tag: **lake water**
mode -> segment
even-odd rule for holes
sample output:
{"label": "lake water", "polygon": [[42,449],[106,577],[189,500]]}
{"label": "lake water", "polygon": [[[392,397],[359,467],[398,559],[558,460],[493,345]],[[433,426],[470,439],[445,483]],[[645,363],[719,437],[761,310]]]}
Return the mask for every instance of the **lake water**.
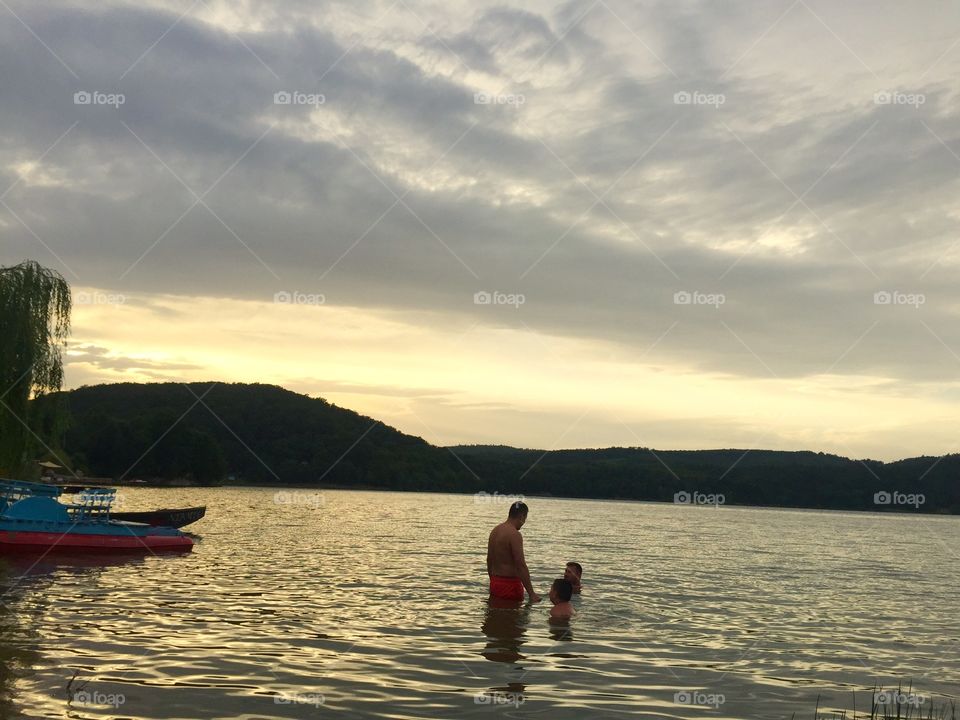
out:
{"label": "lake water", "polygon": [[813,717],[815,706],[834,708],[869,707],[872,686],[912,681],[919,701],[960,695],[960,520],[948,517],[841,513],[532,498],[523,536],[535,586],[544,593],[569,558],[584,564],[584,591],[569,630],[549,625],[547,602],[517,610],[491,610],[487,604],[484,546],[489,529],[506,515],[506,505],[458,495],[330,491],[192,488],[121,490],[124,509],[207,504],[207,517],[189,528],[201,537],[192,554],[82,563],[44,560],[37,565],[0,561],[2,682],[11,706],[1,716],[96,718],[392,718],[529,717],[768,718]]}

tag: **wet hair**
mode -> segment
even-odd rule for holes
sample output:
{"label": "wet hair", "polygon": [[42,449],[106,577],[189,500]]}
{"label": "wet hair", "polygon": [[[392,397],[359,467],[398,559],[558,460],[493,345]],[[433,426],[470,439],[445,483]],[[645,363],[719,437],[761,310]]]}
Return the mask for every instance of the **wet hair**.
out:
{"label": "wet hair", "polygon": [[568,581],[562,578],[556,578],[553,583],[553,587],[556,591],[557,595],[561,602],[567,602],[571,600],[573,592],[573,585]]}
{"label": "wet hair", "polygon": [[572,567],[576,570],[578,577],[582,578],[582,574],[583,572],[582,567],[579,563],[571,561],[565,564],[569,567]]}
{"label": "wet hair", "polygon": [[520,516],[524,516],[528,514],[528,507],[525,503],[521,501],[517,501],[510,506],[508,518],[512,518]]}

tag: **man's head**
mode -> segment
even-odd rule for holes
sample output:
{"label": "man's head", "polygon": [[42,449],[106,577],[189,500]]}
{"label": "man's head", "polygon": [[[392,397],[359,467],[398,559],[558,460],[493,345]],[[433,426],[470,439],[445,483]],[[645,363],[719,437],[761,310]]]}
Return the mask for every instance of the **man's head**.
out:
{"label": "man's head", "polygon": [[528,507],[523,501],[517,501],[512,503],[509,510],[508,519],[518,529],[523,526],[527,518],[528,512]]}
{"label": "man's head", "polygon": [[567,580],[563,578],[556,578],[552,584],[549,595],[551,602],[556,605],[562,602],[570,602],[573,592],[573,585]]}
{"label": "man's head", "polygon": [[582,566],[576,562],[568,562],[566,565],[564,575],[564,579],[575,585],[579,585],[582,579]]}

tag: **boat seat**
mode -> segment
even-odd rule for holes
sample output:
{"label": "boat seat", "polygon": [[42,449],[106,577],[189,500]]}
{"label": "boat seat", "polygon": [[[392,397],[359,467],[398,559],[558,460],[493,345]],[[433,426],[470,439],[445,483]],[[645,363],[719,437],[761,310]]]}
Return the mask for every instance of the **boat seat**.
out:
{"label": "boat seat", "polygon": [[67,509],[72,520],[79,521],[94,519],[105,519],[109,517],[111,507],[116,497],[116,489],[109,488],[87,488],[76,495],[77,502],[64,504]]}
{"label": "boat seat", "polygon": [[27,497],[10,505],[3,515],[4,519],[58,522],[70,522],[70,517],[66,507],[51,497]]}

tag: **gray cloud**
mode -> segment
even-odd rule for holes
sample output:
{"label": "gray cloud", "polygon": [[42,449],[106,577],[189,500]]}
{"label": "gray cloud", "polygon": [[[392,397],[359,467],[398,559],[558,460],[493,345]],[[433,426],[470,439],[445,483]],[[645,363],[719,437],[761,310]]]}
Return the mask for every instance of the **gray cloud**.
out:
{"label": "gray cloud", "polygon": [[201,366],[188,363],[162,362],[124,356],[115,353],[106,348],[94,345],[85,344],[72,347],[65,359],[66,365],[87,365],[96,370],[104,370],[125,372],[131,370],[154,377],[173,377],[165,374],[185,370],[200,370]]}
{"label": "gray cloud", "polygon": [[[960,133],[953,84],[960,51],[947,55],[932,69],[923,22],[904,26],[892,55],[872,73],[800,6],[763,37],[776,16],[749,3],[596,7],[578,21],[583,5],[538,10],[499,6],[397,7],[373,25],[389,6],[288,3],[248,9],[260,29],[232,33],[188,14],[167,33],[183,9],[105,4],[95,10],[11,5],[78,78],[16,21],[0,25],[0,124],[0,192],[17,181],[0,206],[1,262],[33,257],[59,268],[73,281],[109,289],[270,299],[279,289],[323,292],[331,304],[436,311],[436,323],[464,329],[477,322],[616,341],[640,355],[676,322],[646,360],[674,361],[733,375],[790,377],[822,372],[883,375],[905,382],[956,378],[960,339],[954,278]],[[528,301],[519,309],[473,305],[477,290],[522,292]],[[120,108],[74,105],[78,90],[125,93]],[[274,104],[274,92],[324,93],[320,107]],[[674,303],[675,292],[722,293],[720,308]],[[874,92],[924,93],[924,105],[875,104]],[[923,294],[922,306],[875,304],[875,292]],[[475,91],[523,94],[524,104],[474,104]],[[677,92],[723,94],[722,106],[675,104]],[[890,45],[879,36],[854,43],[871,65]],[[33,163],[75,122],[73,129],[31,170]],[[846,30],[850,21],[840,15],[826,20]],[[809,70],[792,60],[798,55],[810,58]],[[207,189],[204,201],[176,222]]]}
{"label": "gray cloud", "polygon": [[311,392],[324,397],[329,393],[372,395],[391,397],[436,399],[454,395],[455,391],[446,389],[428,388],[414,388],[380,384],[363,384],[308,378],[293,381],[299,388],[311,388]]}

